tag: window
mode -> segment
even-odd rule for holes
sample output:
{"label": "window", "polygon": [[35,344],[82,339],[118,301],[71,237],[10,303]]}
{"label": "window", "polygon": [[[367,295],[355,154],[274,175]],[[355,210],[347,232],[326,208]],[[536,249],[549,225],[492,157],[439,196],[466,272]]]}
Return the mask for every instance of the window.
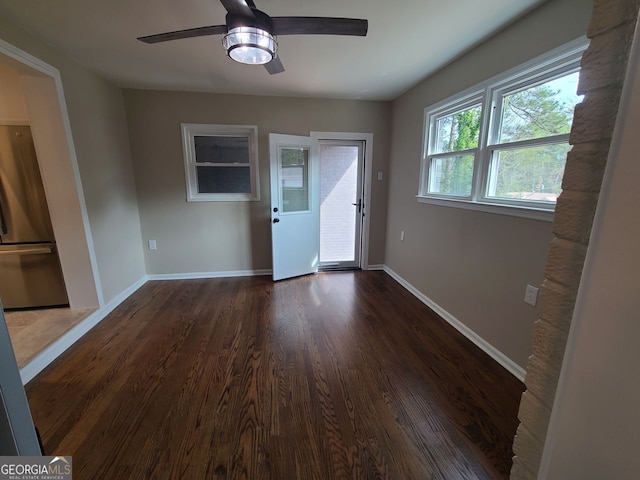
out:
{"label": "window", "polygon": [[187,195],[187,201],[242,201],[259,200],[257,144],[257,126],[247,126],[192,124],[182,124],[182,129]]}
{"label": "window", "polygon": [[577,94],[580,58],[586,46],[585,40],[579,40],[444,101],[425,109],[425,128],[418,200],[423,202],[545,219],[550,219],[560,192],[566,156],[570,148],[568,143],[574,108],[583,98]]}

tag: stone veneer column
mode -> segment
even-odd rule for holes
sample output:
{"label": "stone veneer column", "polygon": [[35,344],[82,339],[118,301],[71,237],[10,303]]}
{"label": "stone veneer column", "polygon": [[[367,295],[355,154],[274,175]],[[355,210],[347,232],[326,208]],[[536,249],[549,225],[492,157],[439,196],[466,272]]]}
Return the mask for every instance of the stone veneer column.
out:
{"label": "stone veneer column", "polygon": [[570,138],[573,147],[568,155],[563,181],[563,191],[558,199],[553,227],[555,237],[550,246],[545,271],[545,279],[541,287],[538,308],[539,319],[535,323],[532,354],[529,359],[525,380],[526,390],[522,396],[519,413],[520,424],[513,445],[515,456],[510,478],[514,480],[535,480],[537,476],[559,376],[602,180],[609,151],[632,41],[636,27],[640,0],[594,0],[593,14],[588,33],[591,42],[583,57],[578,92],[584,95],[583,102],[576,107]]}

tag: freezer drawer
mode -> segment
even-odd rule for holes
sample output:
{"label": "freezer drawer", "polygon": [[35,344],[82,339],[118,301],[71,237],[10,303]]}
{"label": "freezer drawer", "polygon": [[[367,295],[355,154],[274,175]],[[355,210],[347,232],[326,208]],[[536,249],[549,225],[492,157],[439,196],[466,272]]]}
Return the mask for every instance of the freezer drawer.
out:
{"label": "freezer drawer", "polygon": [[22,308],[67,305],[68,300],[55,243],[41,243],[43,244],[13,245],[0,245],[0,297],[5,309],[12,308]]}

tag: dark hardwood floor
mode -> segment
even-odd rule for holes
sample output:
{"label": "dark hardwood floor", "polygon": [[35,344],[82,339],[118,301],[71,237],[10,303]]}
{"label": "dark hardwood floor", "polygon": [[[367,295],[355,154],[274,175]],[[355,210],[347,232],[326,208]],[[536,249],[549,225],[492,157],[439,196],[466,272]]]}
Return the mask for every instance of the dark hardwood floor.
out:
{"label": "dark hardwood floor", "polygon": [[517,424],[516,414],[523,385],[383,272],[344,272],[321,274],[274,283],[267,277],[148,282],[26,387],[34,420],[42,436],[47,455],[73,455],[74,479],[314,479],[474,479],[507,478],[511,463],[511,445]]}

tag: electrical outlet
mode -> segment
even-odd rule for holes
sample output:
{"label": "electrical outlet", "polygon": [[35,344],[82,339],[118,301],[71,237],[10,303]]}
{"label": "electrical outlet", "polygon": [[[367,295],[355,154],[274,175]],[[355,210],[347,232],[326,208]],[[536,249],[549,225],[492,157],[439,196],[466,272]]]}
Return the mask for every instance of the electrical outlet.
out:
{"label": "electrical outlet", "polygon": [[539,289],[531,285],[527,285],[525,293],[524,302],[533,306],[535,306],[537,302],[538,291]]}
{"label": "electrical outlet", "polygon": [[402,231],[400,233],[400,240],[403,241],[404,241],[405,237],[405,233],[406,232]]}
{"label": "electrical outlet", "polygon": [[149,250],[157,250],[157,244],[156,240],[149,240],[148,242],[148,246]]}
{"label": "electrical outlet", "polygon": [[377,176],[377,180],[379,181],[383,180],[383,173],[382,171],[378,171]]}

